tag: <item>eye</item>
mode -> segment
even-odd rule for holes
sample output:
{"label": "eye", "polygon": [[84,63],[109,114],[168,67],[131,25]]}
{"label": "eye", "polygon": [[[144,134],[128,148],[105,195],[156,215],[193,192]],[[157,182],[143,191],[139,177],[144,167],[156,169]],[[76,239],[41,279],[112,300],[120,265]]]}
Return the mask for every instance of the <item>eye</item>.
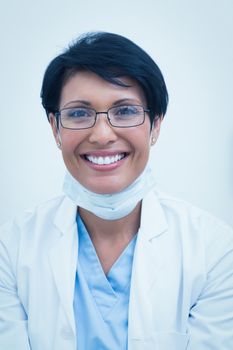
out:
{"label": "eye", "polygon": [[143,108],[140,106],[134,106],[130,105],[128,106],[119,106],[115,108],[112,109],[112,113],[113,113],[115,117],[121,117],[136,116],[141,114],[142,112],[143,114]]}
{"label": "eye", "polygon": [[84,108],[71,108],[69,109],[63,110],[64,116],[67,118],[86,118],[93,117],[94,114],[92,109]]}

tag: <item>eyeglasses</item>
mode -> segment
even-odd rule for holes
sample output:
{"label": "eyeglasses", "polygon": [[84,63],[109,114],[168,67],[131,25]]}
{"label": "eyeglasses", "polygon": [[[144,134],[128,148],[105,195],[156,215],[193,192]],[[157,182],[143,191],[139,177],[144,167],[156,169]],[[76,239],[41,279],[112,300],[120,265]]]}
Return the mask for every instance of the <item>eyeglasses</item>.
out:
{"label": "eyeglasses", "polygon": [[106,114],[108,121],[111,126],[121,128],[127,128],[131,127],[138,126],[144,123],[145,119],[145,113],[149,113],[149,109],[144,109],[144,107],[140,105],[122,105],[118,106],[109,108],[106,112],[98,112],[94,109],[90,108],[82,107],[63,108],[55,114],[58,123],[60,119],[60,123],[63,128],[75,130],[86,129],[93,127],[95,125],[98,114]]}

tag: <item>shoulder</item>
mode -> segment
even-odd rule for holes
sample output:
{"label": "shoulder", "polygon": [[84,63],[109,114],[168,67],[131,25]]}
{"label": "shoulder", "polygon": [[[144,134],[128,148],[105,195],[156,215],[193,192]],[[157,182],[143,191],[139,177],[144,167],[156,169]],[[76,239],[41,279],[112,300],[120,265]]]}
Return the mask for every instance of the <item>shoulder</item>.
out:
{"label": "shoulder", "polygon": [[75,221],[76,206],[65,196],[60,196],[42,203],[33,209],[32,210],[28,210],[17,216],[14,220],[7,222],[0,227],[0,266],[9,266],[16,272],[19,266],[29,265],[28,261],[30,261],[30,265],[37,264],[40,259],[43,259],[54,245],[58,242],[61,236],[71,233],[70,228],[74,223]]}
{"label": "shoulder", "polygon": [[25,211],[18,215],[12,220],[5,223],[0,226],[0,243],[10,243],[11,240],[16,241],[20,236],[35,232],[36,227],[41,226],[46,223],[47,229],[52,224],[58,210],[65,198],[64,196],[59,196],[44,202],[29,210],[25,210]]}
{"label": "shoulder", "polygon": [[177,221],[177,224],[179,221],[190,225],[195,231],[195,228],[199,230],[208,226],[216,230],[220,229],[228,231],[233,235],[233,229],[222,220],[213,215],[209,212],[198,207],[189,202],[182,199],[171,196],[157,189],[156,195],[167,219],[172,219]]}
{"label": "shoulder", "polygon": [[206,257],[206,262],[208,266],[213,265],[220,259],[230,253],[233,261],[233,229],[223,221],[210,213],[209,212],[199,208],[192,204],[184,200],[170,196],[158,190],[156,194],[165,216],[170,229],[175,230],[177,235],[180,237],[185,247],[189,245],[191,250],[203,249],[203,252]]}

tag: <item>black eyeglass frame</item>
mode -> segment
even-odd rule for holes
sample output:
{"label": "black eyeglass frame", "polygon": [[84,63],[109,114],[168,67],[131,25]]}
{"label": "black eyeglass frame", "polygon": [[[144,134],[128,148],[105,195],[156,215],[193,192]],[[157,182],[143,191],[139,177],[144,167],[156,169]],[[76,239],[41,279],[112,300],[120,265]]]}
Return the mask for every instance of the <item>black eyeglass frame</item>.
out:
{"label": "black eyeglass frame", "polygon": [[[145,108],[141,105],[130,105],[128,106],[133,106],[142,107],[144,114],[142,122],[139,124],[134,125],[130,126],[117,126],[112,124],[108,112],[109,114],[109,110],[119,107],[121,107],[122,106],[120,105],[118,106],[111,107],[106,111],[101,111],[97,112],[94,108],[84,107],[71,107],[63,108],[54,113],[56,119],[57,125],[58,126],[59,126],[59,122],[60,120],[60,124],[64,129],[75,130],[83,130],[91,128],[95,126],[98,114],[105,114],[110,125],[115,128],[127,128],[136,127],[142,125],[145,121],[145,113],[149,113],[151,111],[150,110]],[[86,109],[95,111],[95,117],[93,125],[83,128],[72,128],[62,126],[61,113],[64,110],[70,109],[72,109],[74,108],[88,108]],[[123,108],[125,106],[123,105],[122,105]]]}

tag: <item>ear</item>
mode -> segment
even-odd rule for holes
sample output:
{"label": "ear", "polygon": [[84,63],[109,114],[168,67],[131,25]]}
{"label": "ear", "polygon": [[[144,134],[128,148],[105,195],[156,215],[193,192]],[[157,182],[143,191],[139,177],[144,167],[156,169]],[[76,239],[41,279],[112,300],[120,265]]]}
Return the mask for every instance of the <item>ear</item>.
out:
{"label": "ear", "polygon": [[161,125],[163,120],[163,116],[159,116],[161,117],[156,117],[154,120],[153,125],[152,123],[151,136],[151,146],[155,144],[159,136],[160,132]]}
{"label": "ear", "polygon": [[56,118],[54,114],[52,113],[50,113],[49,116],[49,120],[52,130],[56,143],[59,149],[60,147],[61,149],[61,139],[59,129],[58,127]]}

